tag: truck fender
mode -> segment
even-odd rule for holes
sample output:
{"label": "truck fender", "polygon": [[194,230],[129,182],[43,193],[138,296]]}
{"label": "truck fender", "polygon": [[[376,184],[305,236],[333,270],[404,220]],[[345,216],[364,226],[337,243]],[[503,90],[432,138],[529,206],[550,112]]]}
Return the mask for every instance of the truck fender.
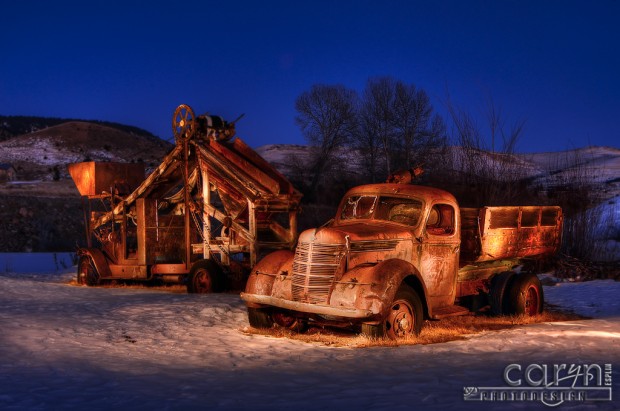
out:
{"label": "truck fender", "polygon": [[273,284],[276,278],[282,275],[287,275],[292,274],[292,268],[294,253],[288,250],[280,250],[271,253],[266,256],[257,263],[252,270],[248,278],[245,289],[245,293],[270,296],[272,292]]}
{"label": "truck fender", "polygon": [[80,248],[77,253],[80,257],[85,255],[90,257],[92,261],[97,272],[101,278],[110,278],[112,275],[109,267],[108,262],[105,256],[101,250],[93,248]]}
{"label": "truck fender", "polygon": [[[426,298],[427,294],[425,285],[419,272],[411,263],[398,259],[389,259],[372,266],[357,267],[344,274],[340,283],[351,284],[359,284],[355,305],[359,309],[367,309],[379,314],[373,318],[377,321],[381,321],[388,311],[401,284],[405,283],[417,292],[423,303],[424,308],[428,313]],[[333,297],[345,299],[345,288],[337,296],[332,294],[332,306],[334,303]]]}

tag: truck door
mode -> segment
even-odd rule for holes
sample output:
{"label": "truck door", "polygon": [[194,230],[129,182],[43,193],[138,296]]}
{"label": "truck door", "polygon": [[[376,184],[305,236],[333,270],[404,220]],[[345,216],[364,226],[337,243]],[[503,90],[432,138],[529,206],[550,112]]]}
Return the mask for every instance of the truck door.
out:
{"label": "truck door", "polygon": [[433,298],[435,306],[453,305],[456,288],[456,276],[458,271],[460,242],[457,217],[454,205],[450,204],[437,203],[432,205],[425,224],[425,231],[423,243],[421,265],[429,296]]}

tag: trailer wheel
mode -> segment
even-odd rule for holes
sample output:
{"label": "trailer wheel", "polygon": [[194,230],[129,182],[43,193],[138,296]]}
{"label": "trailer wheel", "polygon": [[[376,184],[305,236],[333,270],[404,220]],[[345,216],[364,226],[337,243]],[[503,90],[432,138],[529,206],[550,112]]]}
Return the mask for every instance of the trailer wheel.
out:
{"label": "trailer wheel", "polygon": [[419,335],[422,327],[423,319],[423,307],[419,295],[411,288],[403,284],[397,292],[386,317],[380,324],[362,324],[362,333],[372,338],[380,338],[386,336],[393,340],[397,340],[404,339],[413,335]]}
{"label": "trailer wheel", "polygon": [[248,316],[248,320],[250,325],[255,328],[260,329],[268,329],[273,327],[274,322],[268,309],[261,309],[247,307]]}
{"label": "trailer wheel", "polygon": [[509,290],[509,313],[519,315],[534,316],[542,313],[544,304],[544,295],[542,286],[537,276],[532,273],[525,273],[517,277]]}
{"label": "trailer wheel", "polygon": [[188,278],[187,285],[188,293],[215,293],[223,291],[223,274],[221,269],[213,260],[200,260],[193,264]]}
{"label": "trailer wheel", "polygon": [[80,257],[78,265],[77,278],[77,283],[81,285],[92,286],[96,286],[100,284],[100,277],[90,257],[85,255]]}

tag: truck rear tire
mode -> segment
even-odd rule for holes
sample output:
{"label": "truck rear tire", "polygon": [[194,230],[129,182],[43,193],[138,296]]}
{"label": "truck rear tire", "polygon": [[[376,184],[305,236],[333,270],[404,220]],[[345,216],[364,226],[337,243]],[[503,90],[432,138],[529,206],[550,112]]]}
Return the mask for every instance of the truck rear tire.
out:
{"label": "truck rear tire", "polygon": [[223,273],[221,268],[212,260],[201,260],[194,263],[189,274],[187,284],[187,289],[188,293],[217,293],[223,291],[224,288],[223,283]]}
{"label": "truck rear tire", "polygon": [[532,316],[538,315],[542,313],[544,304],[544,295],[542,286],[537,276],[532,273],[526,273],[517,276],[512,283],[509,289],[508,300],[509,314]]}
{"label": "truck rear tire", "polygon": [[261,309],[247,307],[248,315],[248,320],[250,325],[255,328],[260,329],[268,329],[273,327],[274,322],[268,309]]}
{"label": "truck rear tire", "polygon": [[92,286],[96,286],[100,284],[100,277],[93,263],[91,258],[87,255],[82,255],[79,260],[78,264],[77,277],[77,283],[81,285]]}
{"label": "truck rear tire", "polygon": [[423,308],[421,300],[418,294],[408,286],[404,284],[398,290],[390,307],[390,311],[380,324],[362,324],[362,333],[372,338],[381,338],[386,336],[393,340],[400,340],[405,339],[411,336],[417,336],[421,331],[423,320]]}
{"label": "truck rear tire", "polygon": [[505,271],[494,276],[491,280],[489,300],[492,315],[499,315],[508,314],[510,310],[509,298],[509,293],[511,285],[515,278],[516,273],[512,271]]}

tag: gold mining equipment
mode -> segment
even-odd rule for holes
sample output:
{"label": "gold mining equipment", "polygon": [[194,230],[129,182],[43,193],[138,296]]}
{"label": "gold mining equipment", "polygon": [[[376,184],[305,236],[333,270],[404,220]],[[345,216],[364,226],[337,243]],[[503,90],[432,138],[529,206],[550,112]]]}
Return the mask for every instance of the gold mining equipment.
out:
{"label": "gold mining equipment", "polygon": [[175,147],[145,179],[144,164],[136,163],[86,162],[70,164],[68,169],[83,199],[87,246],[78,250],[79,260],[77,276],[78,283],[91,286],[114,280],[150,281],[155,280],[186,283],[189,292],[204,293],[242,287],[249,272],[260,256],[267,252],[280,249],[293,249],[297,239],[297,218],[301,195],[283,175],[235,135],[235,124],[208,114],[197,116],[188,105],[180,105],[174,112],[172,123]]}

